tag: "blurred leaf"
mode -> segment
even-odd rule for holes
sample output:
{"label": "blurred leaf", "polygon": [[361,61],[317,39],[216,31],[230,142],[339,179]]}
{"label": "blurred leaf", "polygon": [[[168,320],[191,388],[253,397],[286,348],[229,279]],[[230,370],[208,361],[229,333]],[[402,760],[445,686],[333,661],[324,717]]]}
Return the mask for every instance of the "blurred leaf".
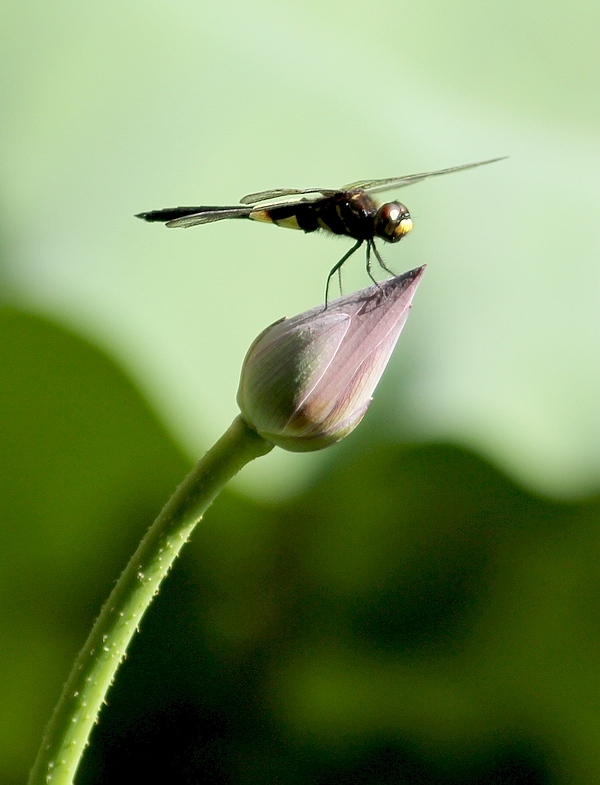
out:
{"label": "blurred leaf", "polygon": [[8,307],[0,309],[0,497],[2,501],[2,540],[0,578],[0,625],[1,631],[0,680],[6,700],[0,713],[0,754],[3,769],[0,780],[22,782],[13,772],[31,763],[38,739],[72,660],[111,585],[141,535],[188,467],[185,460],[160,428],[142,399],[111,361],[77,337],[46,320]]}
{"label": "blurred leaf", "polygon": [[[15,251],[2,262],[24,300],[83,330],[131,364],[129,371],[160,413],[165,426],[192,456],[217,437],[223,420],[233,418],[233,392],[248,339],[268,322],[319,303],[328,271],[349,246],[238,220],[180,233],[141,224],[132,214],[174,204],[228,204],[251,191],[281,186],[336,186],[360,178],[393,176],[505,154],[511,158],[486,170],[444,178],[401,191],[416,223],[412,238],[384,252],[388,265],[397,272],[426,263],[431,265],[402,350],[414,369],[406,388],[414,438],[455,440],[483,450],[533,487],[574,497],[596,487],[600,466],[598,257],[600,252],[598,124],[598,3],[591,0],[564,4],[440,2],[390,4],[387,24],[364,2],[284,4],[270,0],[178,3],[54,1],[51,6],[30,0],[0,0],[3,45],[0,49],[1,155],[0,230]],[[284,482],[281,467],[300,484],[310,463],[280,459],[243,475],[255,493]],[[366,284],[360,254],[343,271],[346,292]],[[210,339],[223,314],[236,314],[219,333],[218,352]],[[393,411],[397,427],[404,427],[402,412]]]}
{"label": "blurred leaf", "polygon": [[[476,455],[450,445],[406,446],[378,443],[375,430],[367,447],[353,439],[312,487],[287,505],[257,504],[228,492],[214,504],[149,612],[113,687],[79,775],[79,785],[120,781],[123,767],[135,762],[136,776],[185,783],[412,783],[422,785],[589,783],[600,778],[596,749],[600,731],[600,648],[598,554],[600,546],[598,501],[566,504],[533,497]],[[43,727],[75,653],[116,576],[146,526],[188,467],[156,424],[143,401],[108,359],[77,337],[40,318],[6,308],[0,314],[3,541],[0,677],[5,698],[0,719],[0,780],[8,785],[23,781]]]}

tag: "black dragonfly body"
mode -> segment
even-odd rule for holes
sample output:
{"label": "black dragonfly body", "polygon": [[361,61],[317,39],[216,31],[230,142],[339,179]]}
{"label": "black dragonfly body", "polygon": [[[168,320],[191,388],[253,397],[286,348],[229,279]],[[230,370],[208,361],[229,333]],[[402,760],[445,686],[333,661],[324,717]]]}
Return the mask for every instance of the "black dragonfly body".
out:
{"label": "black dragonfly body", "polygon": [[401,187],[430,177],[472,168],[500,160],[497,158],[435,171],[385,179],[357,182],[336,190],[319,188],[299,189],[283,188],[249,194],[241,199],[238,206],[196,206],[168,208],[141,213],[137,217],[152,222],[163,222],[169,227],[189,227],[221,220],[242,218],[276,224],[282,227],[298,229],[308,233],[320,230],[352,238],[356,242],[331,270],[327,279],[325,299],[327,305],[330,280],[335,273],[341,274],[341,266],[360,246],[366,243],[366,267],[369,277],[376,283],[371,271],[371,250],[383,269],[392,275],[375,245],[376,238],[392,243],[399,242],[412,228],[412,219],[405,205],[397,201],[385,202],[379,206],[370,193]]}

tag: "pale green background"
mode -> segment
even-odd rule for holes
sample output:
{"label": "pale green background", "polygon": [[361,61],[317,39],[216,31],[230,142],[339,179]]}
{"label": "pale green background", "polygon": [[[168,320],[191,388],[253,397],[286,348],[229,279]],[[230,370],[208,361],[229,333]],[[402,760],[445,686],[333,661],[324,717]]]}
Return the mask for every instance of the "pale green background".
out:
{"label": "pale green background", "polygon": [[[253,336],[273,319],[313,306],[321,300],[326,273],[347,247],[345,242],[241,222],[173,232],[132,219],[135,212],[177,204],[234,202],[248,191],[281,186],[336,186],[361,178],[393,176],[508,154],[508,161],[402,190],[415,219],[414,236],[385,252],[388,263],[399,271],[427,262],[429,267],[386,383],[390,430],[399,407],[411,410],[412,439],[450,438],[482,450],[525,483],[554,494],[576,494],[597,486],[600,466],[599,261],[599,3],[437,2],[372,4],[361,2],[82,2],[25,0],[0,4],[0,185],[2,272],[9,296],[84,333],[119,359],[191,457],[197,456],[222,432],[236,413],[235,394],[241,361]],[[241,479],[253,493],[286,493],[319,465],[320,456],[288,456],[277,450]],[[344,277],[347,289],[366,284],[362,260],[353,258]]]}

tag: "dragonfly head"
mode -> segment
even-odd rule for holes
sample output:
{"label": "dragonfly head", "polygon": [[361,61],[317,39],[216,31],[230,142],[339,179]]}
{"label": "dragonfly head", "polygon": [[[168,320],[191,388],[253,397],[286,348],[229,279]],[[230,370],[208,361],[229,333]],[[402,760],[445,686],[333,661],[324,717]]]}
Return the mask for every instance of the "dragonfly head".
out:
{"label": "dragonfly head", "polygon": [[374,221],[374,231],[376,236],[393,243],[397,242],[403,238],[407,233],[411,231],[413,224],[410,214],[406,206],[398,202],[388,202],[381,205],[377,210]]}

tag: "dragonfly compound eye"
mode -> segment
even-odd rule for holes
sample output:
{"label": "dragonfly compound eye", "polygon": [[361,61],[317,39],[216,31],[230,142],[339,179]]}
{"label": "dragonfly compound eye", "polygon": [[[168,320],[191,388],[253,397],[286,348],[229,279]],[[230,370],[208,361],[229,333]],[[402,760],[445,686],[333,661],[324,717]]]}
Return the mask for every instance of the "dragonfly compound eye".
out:
{"label": "dragonfly compound eye", "polygon": [[380,206],[376,213],[374,225],[375,235],[389,242],[397,242],[409,232],[411,231],[413,224],[410,214],[406,206],[398,202],[389,202]]}

